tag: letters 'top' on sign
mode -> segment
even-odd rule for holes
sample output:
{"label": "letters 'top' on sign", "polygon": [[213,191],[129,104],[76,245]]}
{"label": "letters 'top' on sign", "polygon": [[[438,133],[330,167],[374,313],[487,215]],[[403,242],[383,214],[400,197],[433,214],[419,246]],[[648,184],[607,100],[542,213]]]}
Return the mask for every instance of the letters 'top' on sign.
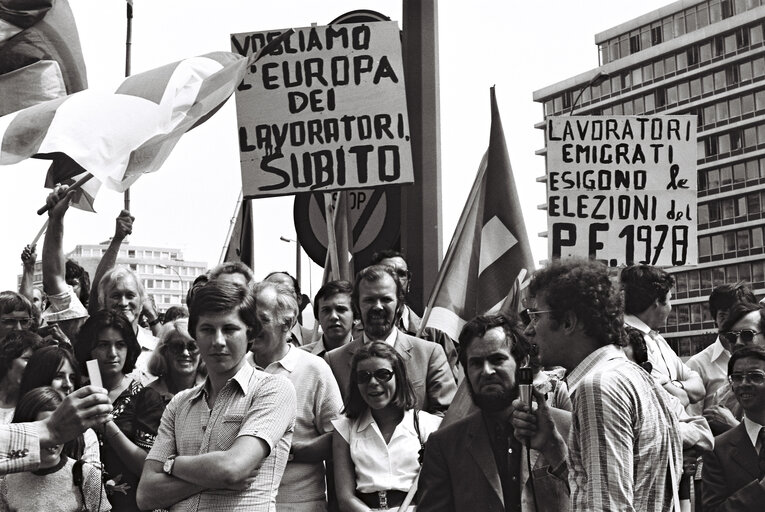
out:
{"label": "letters 'top' on sign", "polygon": [[[244,197],[250,198],[293,194],[303,192],[360,188],[414,182],[399,29],[394,21],[299,28],[278,49],[253,64],[236,93],[240,156]],[[282,31],[235,34],[231,36],[233,51],[246,55],[253,54]]]}
{"label": "letters 'top' on sign", "polygon": [[696,116],[570,116],[548,118],[546,126],[547,152],[547,170],[548,257],[552,258],[587,257],[604,261],[611,266],[639,263],[661,266],[676,266],[696,264],[698,259],[697,240],[697,221]]}

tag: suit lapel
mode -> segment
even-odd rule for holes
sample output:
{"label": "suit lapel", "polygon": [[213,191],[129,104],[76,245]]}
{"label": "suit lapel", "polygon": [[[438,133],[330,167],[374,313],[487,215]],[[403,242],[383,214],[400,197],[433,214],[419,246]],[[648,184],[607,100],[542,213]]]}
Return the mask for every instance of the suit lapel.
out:
{"label": "suit lapel", "polygon": [[496,494],[500,502],[504,505],[503,493],[501,483],[491,447],[481,413],[480,412],[473,415],[468,428],[468,436],[466,447],[476,463]]}
{"label": "suit lapel", "polygon": [[731,455],[731,459],[755,479],[760,479],[757,453],[748,436],[743,422],[737,427],[736,438],[731,440],[732,445]]}
{"label": "suit lapel", "polygon": [[359,337],[348,344],[348,349],[347,366],[350,371],[354,354],[355,354],[363,342],[363,338]]}
{"label": "suit lapel", "polygon": [[396,340],[394,344],[395,350],[401,355],[405,362],[412,357],[411,353],[413,346],[410,339],[409,339],[408,335],[397,330]]}

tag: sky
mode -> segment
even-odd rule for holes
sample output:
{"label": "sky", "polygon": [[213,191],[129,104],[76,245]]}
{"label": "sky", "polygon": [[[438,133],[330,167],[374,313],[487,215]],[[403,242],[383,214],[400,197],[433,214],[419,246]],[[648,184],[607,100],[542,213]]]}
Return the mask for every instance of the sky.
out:
{"label": "sky", "polygon": [[[544,118],[541,104],[532,102],[533,91],[599,66],[594,34],[671,3],[666,0],[547,0],[533,3],[502,0],[473,0],[468,7],[465,2],[445,1],[438,3],[441,157],[444,253],[450,240],[488,142],[490,123],[489,87],[495,85],[500,112],[534,258],[538,262],[547,258],[547,240],[536,235],[546,230],[545,213],[536,207],[545,202],[545,187],[535,179],[545,173],[544,158],[533,153],[544,146],[543,132],[533,126]],[[130,242],[134,245],[156,245],[181,249],[186,260],[218,264],[241,185],[235,104],[232,97],[212,119],[184,136],[161,169],[138,180],[131,189],[131,212],[136,218]],[[401,24],[401,1],[282,0],[277,3],[247,0],[217,0],[211,3],[194,0],[134,0],[132,70],[134,74],[185,58],[216,51],[230,51],[229,34],[327,24],[342,13],[361,8],[379,11]],[[22,248],[33,239],[45,220],[34,212],[43,205],[48,191],[42,187],[48,162],[32,160],[0,168],[0,240],[0,289],[15,289]],[[114,90],[123,79],[125,52],[125,2],[121,0],[70,0],[79,32],[91,89]],[[273,270],[295,271],[295,245],[280,240],[280,236],[295,239],[291,197],[253,200],[256,247],[255,273],[258,280]],[[109,239],[114,230],[114,220],[122,207],[122,195],[103,187],[96,202],[96,214],[69,209],[65,223],[64,250]],[[313,296],[321,282],[321,269],[314,265],[309,276],[307,256],[303,255],[303,290]],[[42,251],[42,240],[38,246],[38,258]]]}

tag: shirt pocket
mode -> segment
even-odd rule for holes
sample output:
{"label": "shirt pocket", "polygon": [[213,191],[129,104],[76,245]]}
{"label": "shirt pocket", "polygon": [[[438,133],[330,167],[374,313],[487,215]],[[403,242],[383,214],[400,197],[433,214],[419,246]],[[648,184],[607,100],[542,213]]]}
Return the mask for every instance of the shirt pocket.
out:
{"label": "shirt pocket", "polygon": [[217,445],[220,450],[228,450],[231,446],[241,430],[241,426],[245,415],[237,413],[224,415],[218,428],[218,431],[213,433],[218,439]]}

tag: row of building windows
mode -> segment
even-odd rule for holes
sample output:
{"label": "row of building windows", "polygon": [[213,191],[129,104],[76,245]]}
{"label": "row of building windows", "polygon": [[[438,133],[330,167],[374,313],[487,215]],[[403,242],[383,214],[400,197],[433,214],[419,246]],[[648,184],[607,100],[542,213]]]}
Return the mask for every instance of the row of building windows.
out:
{"label": "row of building windows", "polygon": [[176,270],[180,276],[184,276],[195,277],[205,272],[207,270],[203,267],[178,266],[174,265],[165,267],[167,268],[162,268],[154,264],[140,264],[130,263],[130,268],[141,274],[175,275]]}
{"label": "row of building windows", "polygon": [[760,148],[765,148],[765,124],[761,124],[735,128],[727,132],[718,133],[698,139],[698,144],[697,155],[699,164],[739,154],[745,149],[751,151]]}
{"label": "row of building windows", "polygon": [[[703,129],[709,129],[753,116],[753,115],[765,113],[765,90],[745,93],[739,96],[728,98],[706,106],[702,108],[694,109],[694,113],[698,116],[698,126]],[[764,61],[763,74],[765,76],[765,63]]]}
{"label": "row of building windows", "polygon": [[711,332],[699,335],[673,338],[667,338],[667,341],[670,346],[680,357],[685,358],[692,356],[696,354],[710,345],[716,340],[717,334],[716,326],[713,323]]}
{"label": "row of building windows", "polygon": [[[747,51],[762,46],[765,39],[762,21],[712,38],[688,47],[682,50],[622,71],[584,89],[578,105],[582,107],[596,101],[601,101],[613,96],[619,95],[634,89],[699,67],[733,54]],[[561,114],[570,109],[572,95],[578,95],[579,88],[562,93],[544,103],[545,115]],[[741,70],[741,77],[747,77],[747,70]]]}
{"label": "row of building windows", "polygon": [[698,221],[698,228],[703,229],[712,228],[732,224],[735,222],[744,222],[763,218],[763,214],[762,205],[765,205],[765,191],[756,191],[736,196],[723,198],[710,201],[704,204],[699,204],[697,209]]}
{"label": "row of building windows", "polygon": [[711,0],[688,8],[636,29],[598,44],[601,63],[605,64],[691,32],[735,15],[757,7],[761,4],[762,0]]}
{"label": "row of building windows", "polygon": [[143,283],[145,288],[150,289],[166,289],[183,290],[183,285],[179,280],[144,279]]}
{"label": "row of building windows", "polygon": [[761,183],[765,183],[765,157],[760,157],[717,168],[698,170],[698,192],[700,197],[727,191],[746,186],[752,186]]}
{"label": "row of building windows", "polygon": [[[663,110],[736,87],[760,80],[765,76],[765,56],[744,62],[730,65],[722,69],[656,89],[645,95],[635,97],[607,106],[599,111],[604,115],[641,115]],[[716,104],[696,109],[690,113],[700,115],[699,126],[713,127],[725,120],[731,120],[736,115],[740,117],[746,114],[752,114],[755,110],[755,93],[749,93],[738,98],[733,107],[733,116],[725,100],[719,108],[720,118],[717,114],[718,108]],[[758,106],[763,106],[764,96]]]}
{"label": "row of building windows", "polygon": [[763,228],[759,226],[751,228],[746,228],[728,232],[709,235],[698,236],[699,263],[704,263],[732,257],[743,257],[752,255],[763,254],[765,245],[763,242]]}
{"label": "row of building windows", "polygon": [[182,304],[182,299],[180,295],[165,295],[149,294],[155,304],[159,305],[162,304],[166,305],[171,304]]}
{"label": "row of building windows", "polygon": [[[122,258],[137,259],[181,259],[183,255],[175,251],[148,250],[138,249],[126,249],[124,248],[119,250],[118,257]],[[93,257],[102,257],[106,251],[106,247],[80,247],[76,248],[72,255],[74,256]]]}
{"label": "row of building windows", "polygon": [[708,298],[715,286],[727,283],[731,284],[740,281],[748,283],[753,290],[765,290],[765,261],[755,261],[753,262],[736,263],[710,268],[690,270],[673,274],[676,282],[674,296],[678,299],[701,297]]}

